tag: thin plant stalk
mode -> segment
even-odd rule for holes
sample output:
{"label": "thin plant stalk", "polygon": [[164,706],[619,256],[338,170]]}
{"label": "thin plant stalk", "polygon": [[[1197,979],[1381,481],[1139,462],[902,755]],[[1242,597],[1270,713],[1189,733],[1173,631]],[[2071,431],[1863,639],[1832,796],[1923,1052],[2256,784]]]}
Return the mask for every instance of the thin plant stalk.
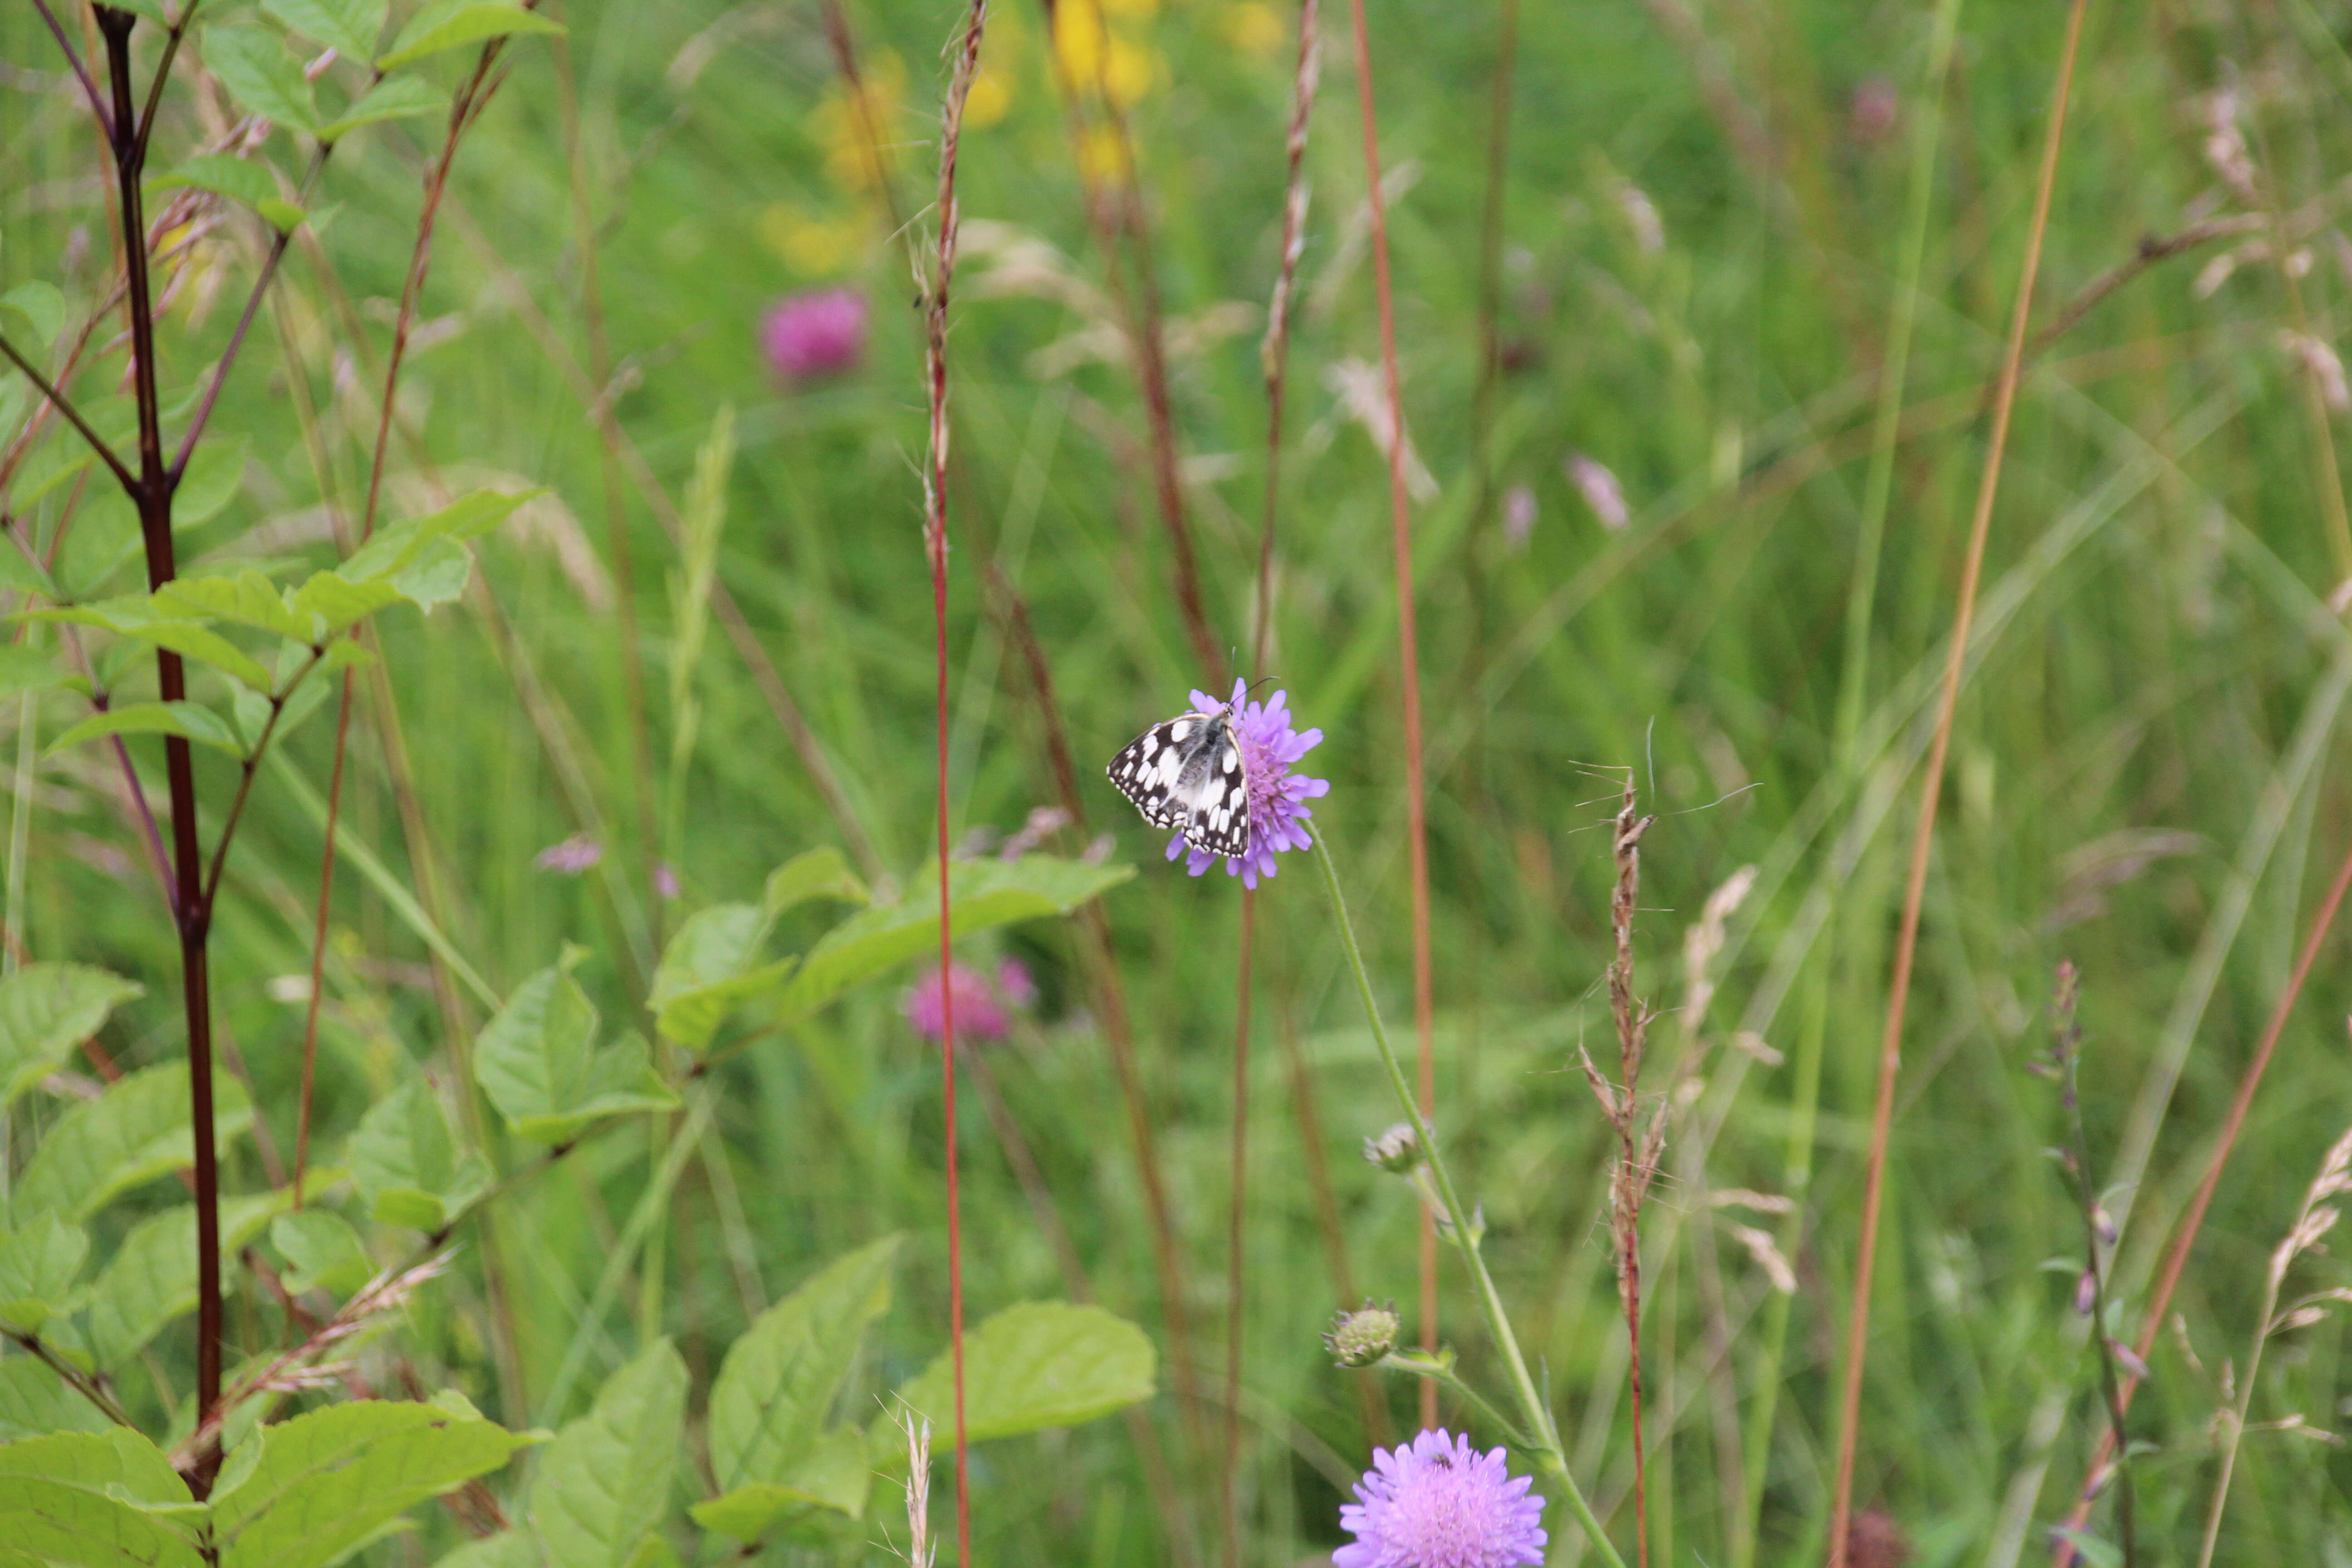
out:
{"label": "thin plant stalk", "polygon": [[1240,1397],[1245,1303],[1244,1233],[1246,1211],[1249,1044],[1251,1022],[1252,976],[1256,922],[1255,892],[1244,889],[1236,978],[1236,1018],[1230,1136],[1227,1343],[1224,1373],[1225,1422],[1219,1458],[1221,1507],[1223,1528],[1223,1560],[1225,1568],[1239,1568],[1243,1552],[1237,1500],[1242,1434]]}
{"label": "thin plant stalk", "polygon": [[2032,220],[1994,405],[1992,427],[1970,527],[1936,726],[1927,763],[1895,955],[1885,1031],[1881,1044],[1855,1267],[1842,1369],[1829,1557],[1830,1568],[1845,1568],[1879,1216],[1906,1006],[1937,814],[1993,505],[1998,490],[2061,148],[2086,0],[2074,0],[2069,9],[2053,100],[2047,125]]}
{"label": "thin plant stalk", "polygon": [[[1387,446],[1392,550],[1398,606],[1413,959],[1416,1075],[1420,1115],[1424,1121],[1434,1116],[1433,1014],[1422,724],[1410,507],[1404,464],[1406,443],[1397,351],[1391,279],[1377,136],[1377,108],[1364,0],[1349,0],[1383,375],[1391,437]],[[1433,1353],[1439,1342],[1435,1217],[1424,1210],[1421,1217],[1419,1258],[1420,1312],[1423,1348]],[[1424,1429],[1437,1422],[1436,1385],[1424,1383],[1421,1392],[1421,1421]]]}
{"label": "thin plant stalk", "polygon": [[1559,1487],[1573,1516],[1609,1568],[1626,1567],[1568,1469],[1558,1426],[1531,1373],[1477,1243],[1477,1220],[1462,1200],[1412,1085],[1387,1034],[1327,842],[1318,833],[1312,847],[1341,945],[1381,1061],[1400,1105],[1413,1131],[1430,1178],[1430,1188],[1443,1210],[1472,1281],[1475,1297],[1491,1339],[1505,1365],[1522,1428],[1538,1468]]}
{"label": "thin plant stalk", "polygon": [[[2316,912],[2295,964],[2272,1011],[2252,1056],[2245,1068],[2206,1166],[2149,1297],[2134,1350],[2143,1363],[2152,1352],[2222,1172],[2231,1153],[2284,1028],[2347,894],[2352,892],[2352,848],[2348,848],[2330,887]],[[2113,1455],[2113,1433],[2105,1434],[2093,1458],[2091,1474],[2095,1477]],[[2062,1538],[2053,1554],[2053,1568],[2067,1568],[2076,1555],[2071,1543]],[[2093,1500],[2086,1495],[2078,1499],[2068,1525],[2079,1529],[2087,1518]],[[2127,1373],[2118,1391],[2118,1401],[2126,1411],[2140,1379]]]}
{"label": "thin plant stalk", "polygon": [[953,1387],[953,1439],[959,1568],[971,1568],[971,1525],[961,1221],[957,1144],[955,1053],[951,987],[944,983],[952,964],[950,877],[948,585],[947,498],[950,436],[947,356],[948,315],[959,228],[955,178],[963,111],[976,70],[987,13],[987,0],[971,0],[943,108],[935,217],[938,226],[936,256],[925,292],[925,363],[929,413],[924,534],[932,585],[937,687],[937,842],[940,911],[943,1150],[948,1226],[950,1333]]}

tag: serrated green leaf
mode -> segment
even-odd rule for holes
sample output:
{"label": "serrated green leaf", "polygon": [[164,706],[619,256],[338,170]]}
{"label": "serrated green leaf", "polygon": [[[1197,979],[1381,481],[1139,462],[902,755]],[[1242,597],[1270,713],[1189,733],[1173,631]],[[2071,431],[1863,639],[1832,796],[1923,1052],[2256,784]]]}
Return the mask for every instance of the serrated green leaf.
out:
{"label": "serrated green leaf", "polygon": [[371,61],[383,33],[387,6],[384,0],[264,0],[262,10],[291,28],[331,48],[346,59],[362,66]]}
{"label": "serrated green leaf", "polygon": [[375,62],[380,70],[389,71],[396,66],[442,51],[514,34],[559,34],[565,31],[558,23],[513,5],[488,0],[442,0],[421,10],[403,29],[390,50]]}
{"label": "serrated green leaf", "polygon": [[448,98],[437,89],[418,78],[407,76],[386,77],[355,101],[342,114],[320,129],[320,139],[330,142],[362,126],[388,120],[443,112],[448,106]]}
{"label": "serrated green leaf", "polygon": [[748,1542],[761,1541],[778,1527],[818,1509],[829,1509],[855,1518],[862,1517],[872,1473],[864,1435],[855,1427],[840,1427],[820,1436],[814,1445],[786,1468],[788,1480],[742,1485],[690,1509],[690,1515],[698,1525]]}
{"label": "serrated green leaf", "polygon": [[[194,1163],[194,1149],[189,1129],[189,1074],[184,1063],[165,1063],[124,1076],[98,1099],[77,1104],[56,1122],[19,1177],[9,1205],[19,1227],[50,1212],[79,1225],[115,1194]],[[214,1084],[216,1142],[222,1142],[248,1127],[252,1112],[242,1087],[233,1078],[216,1074]]]}
{"label": "serrated green leaf", "polygon": [[736,1006],[748,998],[772,990],[791,970],[796,960],[787,959],[763,965],[755,963],[773,920],[758,906],[722,903],[698,911],[683,922],[664,951],[648,1000],[662,1037],[698,1051],[703,1049]]}
{"label": "serrated green leaf", "polygon": [[12,1355],[0,1362],[0,1443],[57,1432],[105,1432],[112,1424],[90,1401],[68,1386],[51,1366],[31,1355]]}
{"label": "serrated green leaf", "polygon": [[290,1266],[284,1283],[296,1293],[322,1289],[341,1298],[356,1292],[374,1276],[376,1268],[357,1232],[340,1214],[313,1205],[273,1219],[270,1228],[271,1244]]}
{"label": "serrated green leaf", "polygon": [[333,570],[316,573],[294,595],[292,607],[301,617],[316,617],[323,637],[341,632],[373,614],[401,601],[401,594],[388,582],[352,583]]}
{"label": "serrated green leaf", "polygon": [[[1151,1343],[1139,1328],[1098,1307],[1044,1300],[1017,1304],[990,1317],[966,1338],[966,1426],[970,1441],[980,1441],[1079,1424],[1151,1397],[1157,1361]],[[897,1397],[943,1431],[951,1427],[953,1414],[952,1365],[945,1353],[898,1393]],[[877,1446],[898,1443],[899,1436],[886,1416],[876,1423]]]}
{"label": "serrated green leaf", "polygon": [[562,965],[541,971],[519,985],[475,1042],[475,1077],[517,1135],[549,1145],[567,1144],[600,1119],[633,1111],[674,1109],[679,1102],[654,1071],[643,1040],[629,1036],[600,1050],[595,1044],[599,1019],[586,994]]}
{"label": "serrated green leaf", "polygon": [[13,315],[22,325],[0,322],[8,327],[7,335],[17,340],[18,347],[45,352],[63,329],[67,310],[64,295],[54,284],[37,280],[20,284],[0,295],[0,311]]}
{"label": "serrated green leaf", "polygon": [[123,628],[125,635],[220,669],[248,688],[267,691],[273,686],[269,671],[254,658],[209,627],[191,621],[154,620]]}
{"label": "serrated green leaf", "polygon": [[[194,1206],[184,1205],[147,1216],[125,1234],[89,1290],[86,1322],[90,1356],[101,1372],[118,1366],[175,1320],[195,1310],[198,1297],[197,1215]],[[219,1235],[225,1278],[232,1278],[235,1254],[261,1233],[272,1216],[291,1204],[290,1188],[255,1196],[223,1201],[219,1209]]]}
{"label": "serrated green leaf", "polygon": [[[778,1022],[796,1020],[821,1008],[860,982],[939,945],[938,874],[935,864],[913,877],[898,904],[864,910],[818,941],[775,997]],[[958,937],[1012,921],[1067,912],[1134,876],[1132,867],[1096,865],[1033,854],[1013,861],[985,860],[951,862],[950,871],[952,932]]]}
{"label": "serrated green leaf", "polygon": [[235,574],[178,579],[155,592],[154,604],[163,614],[184,616],[200,616],[220,619],[311,647],[324,641],[329,630],[310,616],[296,611],[288,593],[261,573],[248,569]]}
{"label": "serrated green leaf", "polygon": [[530,1518],[551,1561],[572,1568],[626,1568],[641,1542],[665,1518],[682,1428],[688,1374],[667,1340],[658,1340],[605,1382],[590,1413],[562,1427],[540,1461],[530,1494]]}
{"label": "serrated green leaf", "polygon": [[348,1152],[354,1182],[377,1220],[434,1233],[452,1222],[487,1189],[491,1178],[488,1166],[478,1153],[459,1154],[441,1101],[421,1077],[414,1077],[369,1110],[352,1133]]}
{"label": "serrated green leaf", "polygon": [[42,1563],[88,1568],[200,1568],[192,1529],[203,1511],[159,1449],[138,1433],[117,1426],[99,1434],[56,1434],[0,1445],[0,1538]]}
{"label": "serrated green leaf", "polygon": [[870,901],[870,891],[852,869],[840,850],[829,845],[804,852],[771,873],[764,889],[762,908],[771,921],[803,903],[821,899],[863,905]]}
{"label": "serrated green leaf", "polygon": [[171,702],[142,702],[115,707],[95,714],[75,725],[53,741],[46,750],[49,755],[91,740],[117,734],[144,733],[176,736],[219,749],[237,757],[244,755],[232,726],[216,713],[195,703],[185,700]]}
{"label": "serrated green leaf", "polygon": [[414,557],[386,580],[403,597],[426,613],[462,595],[469,579],[472,557],[460,544],[444,537],[426,541]]}
{"label": "serrated green leaf", "polygon": [[869,1326],[887,1307],[898,1238],[894,1235],[839,1258],[768,1310],[730,1347],[710,1394],[708,1429],[712,1471],[722,1494],[751,1484],[792,1484],[798,1466],[824,1436],[827,1415]]}
{"label": "serrated green leaf", "polygon": [[89,1250],[89,1238],[82,1230],[51,1212],[0,1241],[0,1322],[20,1333],[37,1335],[66,1301]]}
{"label": "serrated green leaf", "polygon": [[267,29],[249,26],[210,26],[202,33],[204,63],[239,103],[273,122],[305,132],[315,132],[317,120],[311,86],[304,78],[301,63],[293,58],[282,38]]}
{"label": "serrated green leaf", "polygon": [[0,1111],[58,1068],[73,1049],[94,1034],[116,1006],[143,993],[139,984],[100,969],[72,963],[34,963],[0,981]]}
{"label": "serrated green leaf", "polygon": [[374,1400],[334,1405],[258,1429],[251,1440],[264,1443],[257,1462],[240,1484],[215,1496],[211,1510],[224,1568],[328,1568],[409,1509],[503,1466],[514,1451],[537,1440],[478,1417],[463,1418],[440,1404]]}

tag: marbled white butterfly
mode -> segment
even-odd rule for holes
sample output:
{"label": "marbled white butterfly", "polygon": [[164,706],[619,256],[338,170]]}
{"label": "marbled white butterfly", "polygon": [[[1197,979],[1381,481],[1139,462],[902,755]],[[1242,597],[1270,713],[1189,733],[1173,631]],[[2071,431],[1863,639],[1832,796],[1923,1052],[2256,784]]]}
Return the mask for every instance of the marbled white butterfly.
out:
{"label": "marbled white butterfly", "polygon": [[1251,832],[1247,773],[1233,721],[1230,703],[1209,712],[1187,712],[1151,727],[1117,755],[1106,770],[1110,780],[1153,826],[1178,829],[1193,847],[1218,856],[1243,857],[1248,853]]}

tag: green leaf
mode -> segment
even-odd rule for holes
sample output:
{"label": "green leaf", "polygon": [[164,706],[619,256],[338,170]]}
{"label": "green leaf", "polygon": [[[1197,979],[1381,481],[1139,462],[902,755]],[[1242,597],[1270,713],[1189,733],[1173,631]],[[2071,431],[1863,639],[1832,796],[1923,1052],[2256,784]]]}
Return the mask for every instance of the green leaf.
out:
{"label": "green leaf", "polygon": [[[282,196],[267,163],[219,154],[200,154],[165,174],[151,177],[145,184],[150,192],[188,187],[205,190],[247,205],[278,229],[285,232],[300,225],[306,215],[299,205]],[[210,515],[184,516],[178,508],[175,494],[174,521],[199,522]],[[308,86],[296,67],[294,79],[307,94]]]}
{"label": "green leaf", "polygon": [[643,1040],[631,1035],[598,1050],[596,1011],[564,963],[542,971],[520,984],[475,1042],[476,1078],[518,1136],[550,1145],[566,1144],[604,1117],[634,1111],[674,1109],[679,1102],[654,1070]]}
{"label": "green leaf", "polygon": [[330,630],[315,617],[296,611],[289,595],[260,572],[248,569],[236,574],[177,579],[157,591],[153,597],[156,608],[168,616],[213,617],[313,647],[325,641]]}
{"label": "green leaf", "polygon": [[530,1518],[551,1561],[571,1568],[626,1568],[641,1542],[666,1517],[683,1423],[688,1373],[667,1339],[656,1341],[604,1383],[590,1413],[562,1427],[540,1462],[530,1492]]}
{"label": "green leaf", "polygon": [[292,598],[292,613],[316,624],[319,640],[344,630],[373,615],[403,600],[400,592],[389,582],[353,583],[334,571],[320,571],[305,582]]}
{"label": "green leaf", "polygon": [[305,79],[301,63],[293,58],[282,38],[266,29],[252,26],[210,26],[203,34],[204,62],[234,98],[249,110],[278,124],[306,132],[315,132],[317,121],[311,86]]}
{"label": "green leaf", "polygon": [[47,963],[27,965],[0,983],[0,1111],[58,1068],[77,1047],[94,1035],[115,1007],[142,994],[143,987],[108,972],[79,964]]}
{"label": "green leaf", "polygon": [[425,612],[457,599],[463,594],[470,574],[471,556],[458,544],[446,537],[427,540],[414,557],[385,580],[405,599]]}
{"label": "green leaf", "polygon": [[[94,1363],[102,1371],[117,1367],[175,1320],[195,1310],[198,1299],[196,1208],[183,1205],[148,1216],[126,1233],[90,1289],[87,1322],[89,1350]],[[221,1253],[226,1275],[237,1251],[259,1235],[274,1215],[291,1204],[291,1188],[251,1197],[223,1201],[219,1215]],[[312,1178],[323,1186],[322,1173]]]}
{"label": "green leaf", "polygon": [[[970,1441],[982,1441],[1083,1423],[1149,1398],[1154,1394],[1155,1352],[1141,1330],[1098,1307],[1045,1301],[1017,1304],[990,1317],[966,1338],[966,1426]],[[944,1353],[897,1395],[940,1430],[950,1429],[953,1416],[952,1366]],[[877,1440],[898,1441],[887,1418],[876,1426]]]}
{"label": "green leaf", "polygon": [[525,1529],[510,1529],[483,1539],[464,1543],[438,1560],[436,1568],[543,1568],[545,1553],[535,1537]]}
{"label": "green leaf", "polygon": [[[19,1226],[52,1212],[79,1224],[115,1194],[194,1163],[188,1069],[184,1063],[165,1063],[124,1076],[98,1099],[79,1103],[58,1119],[18,1179],[10,1206]],[[215,1075],[215,1142],[224,1142],[248,1127],[252,1113],[242,1087],[232,1077]]]}
{"label": "green leaf", "polygon": [[370,1109],[352,1135],[348,1152],[354,1182],[377,1220],[433,1233],[454,1222],[489,1186],[491,1173],[478,1152],[459,1156],[440,1100],[420,1076],[412,1076],[406,1083]]}
{"label": "green leaf", "polygon": [[824,1434],[827,1415],[868,1328],[888,1306],[891,1272],[899,1239],[895,1235],[839,1258],[767,1310],[730,1346],[710,1394],[708,1431],[712,1472],[722,1494],[752,1483],[790,1484],[797,1463],[810,1455]]}
{"label": "green leaf", "polygon": [[2073,1545],[2077,1555],[2091,1568],[2121,1568],[2124,1559],[2119,1548],[2108,1541],[2082,1530],[2063,1526],[2052,1527],[2051,1533]]}
{"label": "green leaf", "polygon": [[437,512],[385,527],[335,570],[319,573],[304,584],[294,598],[297,611],[324,616],[331,631],[339,631],[404,598],[427,609],[463,592],[469,562],[454,545],[490,531],[524,502],[544,492],[534,490],[513,494],[476,491]]}
{"label": "green leaf", "polygon": [[[826,934],[810,952],[777,997],[776,1009],[779,1022],[791,1022],[818,1010],[860,982],[939,945],[937,863],[911,879],[898,903],[867,909]],[[1134,876],[1132,867],[1095,865],[1033,854],[1010,862],[992,859],[950,863],[952,933],[960,937],[994,926],[1040,916],[1067,912]]]}
{"label": "green leaf", "polygon": [[19,349],[37,352],[47,349],[63,329],[67,311],[65,297],[54,284],[37,280],[21,284],[0,295],[0,310],[16,318],[14,321],[0,320],[0,328],[6,328],[7,335],[16,339]]}
{"label": "green leaf", "polygon": [[[49,650],[18,644],[0,645],[0,697],[11,697],[26,692],[54,689],[75,682],[75,679],[57,664],[54,655]],[[7,559],[6,554],[0,552],[0,560]]]}
{"label": "green leaf", "polygon": [[[274,685],[268,670],[251,656],[209,627],[191,621],[158,620],[124,627],[124,634],[218,668],[248,688],[265,692]],[[197,710],[210,716],[210,710]]]}
{"label": "green leaf", "polygon": [[355,1229],[340,1215],[313,1205],[274,1218],[269,1230],[272,1245],[291,1267],[284,1281],[289,1290],[299,1293],[320,1289],[341,1298],[358,1291],[377,1271]]}
{"label": "green leaf", "polygon": [[243,755],[232,726],[214,711],[192,701],[142,702],[110,708],[74,725],[50,743],[46,752],[52,754],[85,742],[111,735],[138,733],[176,736],[219,749],[232,755]]}
{"label": "green leaf", "polygon": [[387,71],[397,66],[441,51],[513,34],[559,34],[565,31],[560,25],[518,5],[488,0],[442,0],[421,10],[400,33],[391,50],[375,61],[378,69]]}
{"label": "green leaf", "polygon": [[136,1432],[117,1426],[99,1434],[56,1434],[0,1445],[0,1540],[43,1563],[89,1568],[199,1568],[201,1561],[193,1542],[193,1528],[204,1512],[156,1446]]}
{"label": "green leaf", "polygon": [[361,97],[334,120],[320,128],[319,134],[322,142],[334,142],[361,126],[384,121],[441,112],[448,107],[447,96],[418,77],[386,77]]}
{"label": "green leaf", "polygon": [[0,1361],[0,1443],[60,1431],[104,1432],[112,1425],[83,1394],[67,1386],[58,1373],[45,1363],[30,1355],[13,1355]]}
{"label": "green leaf", "polygon": [[89,1239],[82,1230],[52,1214],[44,1215],[16,1233],[0,1240],[0,1322],[23,1334],[37,1334],[66,1301],[89,1250]]}
{"label": "green leaf", "polygon": [[721,904],[699,910],[684,921],[663,952],[648,1000],[662,1037],[696,1050],[703,1049],[733,1010],[747,998],[772,990],[790,972],[795,961],[790,958],[764,965],[755,964],[773,920],[761,907],[746,904]]}
{"label": "green leaf", "polygon": [[242,433],[232,436],[215,435],[199,445],[173,492],[173,514],[175,529],[201,524],[219,514],[236,496],[242,487],[249,441]]}
{"label": "green leaf", "polygon": [[384,0],[264,0],[263,11],[295,30],[337,51],[343,58],[362,67],[371,61],[382,36],[387,7]]}
{"label": "green leaf", "polygon": [[409,1509],[505,1465],[512,1452],[539,1439],[533,1435],[515,1435],[469,1412],[461,1415],[446,1404],[373,1400],[337,1405],[259,1428],[251,1440],[264,1445],[257,1461],[241,1482],[213,1499],[214,1531],[226,1568],[323,1568],[343,1558]]}
{"label": "green leaf", "polygon": [[820,1509],[829,1509],[856,1518],[862,1516],[872,1473],[864,1436],[853,1427],[841,1427],[825,1434],[786,1469],[788,1480],[741,1485],[692,1508],[689,1513],[698,1525],[749,1542],[761,1541],[780,1525]]}
{"label": "green leaf", "polygon": [[865,905],[872,897],[865,883],[852,871],[841,851],[828,845],[803,853],[771,873],[766,884],[761,906],[771,921],[802,903],[819,899]]}

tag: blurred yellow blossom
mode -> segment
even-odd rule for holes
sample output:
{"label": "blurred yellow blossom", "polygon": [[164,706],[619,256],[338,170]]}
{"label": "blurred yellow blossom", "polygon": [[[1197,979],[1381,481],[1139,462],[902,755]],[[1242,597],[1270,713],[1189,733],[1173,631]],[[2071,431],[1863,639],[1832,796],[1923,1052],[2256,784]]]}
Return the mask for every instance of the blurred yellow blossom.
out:
{"label": "blurred yellow blossom", "polygon": [[814,279],[841,273],[859,253],[872,227],[863,212],[835,217],[809,213],[780,201],[764,207],[758,219],[758,234],[764,244],[798,274]]}
{"label": "blurred yellow blossom", "polygon": [[856,96],[845,82],[837,81],[810,113],[807,128],[823,150],[828,176],[838,188],[865,195],[878,191],[877,175],[889,170],[904,101],[906,70],[896,55],[883,50],[861,64],[860,75],[865,99],[862,114]]}
{"label": "blurred yellow blossom", "polygon": [[1095,0],[1066,0],[1056,8],[1054,27],[1055,50],[1061,68],[1066,74],[1072,88],[1082,94],[1101,93],[1115,108],[1125,109],[1138,100],[1150,89],[1160,73],[1158,53],[1107,29],[1101,7]]}
{"label": "blurred yellow blossom", "polygon": [[[1101,8],[1115,16],[1136,18],[1148,18],[1156,15],[1160,7],[1158,0],[1098,0]],[[1080,5],[1091,5],[1095,0],[1076,0]]]}
{"label": "blurred yellow blossom", "polygon": [[1228,43],[1240,53],[1261,58],[1272,58],[1286,43],[1286,28],[1273,6],[1259,0],[1245,0],[1228,8],[1223,15],[1223,30]]}
{"label": "blurred yellow blossom", "polygon": [[964,122],[967,129],[984,129],[1000,121],[1008,112],[1015,94],[1024,38],[1019,12],[1010,9],[990,16],[987,45],[967,100]]}
{"label": "blurred yellow blossom", "polygon": [[1079,143],[1078,163],[1083,174],[1092,181],[1109,181],[1124,178],[1129,169],[1125,140],[1114,131],[1105,126],[1094,126],[1086,131]]}

